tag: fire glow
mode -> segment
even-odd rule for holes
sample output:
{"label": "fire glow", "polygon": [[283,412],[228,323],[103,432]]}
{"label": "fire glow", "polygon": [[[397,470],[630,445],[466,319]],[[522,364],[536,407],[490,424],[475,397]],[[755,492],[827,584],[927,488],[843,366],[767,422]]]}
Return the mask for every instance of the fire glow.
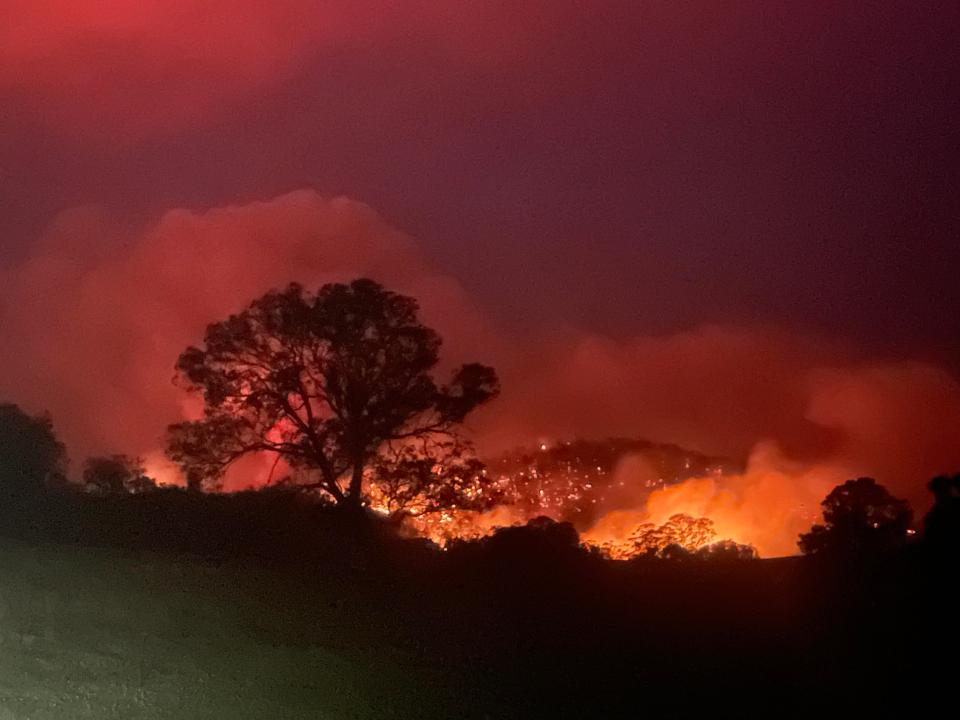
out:
{"label": "fire glow", "polygon": [[[580,531],[582,543],[613,559],[626,559],[661,550],[674,543],[691,552],[716,542],[729,541],[754,548],[761,557],[795,554],[797,536],[819,518],[819,501],[844,472],[833,467],[804,470],[783,459],[774,447],[759,447],[743,470],[729,470],[723,462],[671,446],[652,445],[617,458],[632,443],[620,440],[603,443],[563,443],[548,456],[548,444],[540,444],[538,453],[507,456],[494,462],[491,471],[498,471],[495,483],[505,502],[486,513],[451,509],[437,513],[409,516],[404,522],[411,531],[443,546],[456,539],[476,539],[490,534],[500,527],[521,525],[539,516],[572,523]],[[571,452],[608,453],[604,460],[577,457],[578,463],[570,461]],[[663,477],[664,466],[673,463],[676,475]]]}

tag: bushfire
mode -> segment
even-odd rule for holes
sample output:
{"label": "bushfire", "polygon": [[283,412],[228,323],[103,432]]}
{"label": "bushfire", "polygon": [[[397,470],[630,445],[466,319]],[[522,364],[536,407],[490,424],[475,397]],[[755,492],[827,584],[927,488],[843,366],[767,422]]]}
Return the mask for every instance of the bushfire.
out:
{"label": "bushfire", "polygon": [[[819,519],[819,503],[832,486],[844,480],[850,469],[829,466],[799,467],[783,458],[774,445],[759,445],[745,464],[684,449],[678,446],[617,437],[604,440],[544,441],[487,459],[483,482],[474,491],[491,495],[489,510],[449,507],[434,511],[413,504],[397,514],[395,505],[372,488],[369,504],[373,511],[402,518],[402,526],[411,534],[427,538],[441,547],[459,539],[475,539],[492,534],[497,528],[520,525],[542,516],[574,525],[586,546],[607,557],[620,560],[649,555],[722,552],[741,554],[751,549],[763,557],[795,554],[797,537]],[[269,456],[251,456],[237,464],[237,473],[224,489],[237,489],[280,481],[289,470]],[[147,473],[163,484],[180,484],[178,469],[159,453],[145,459]]]}
{"label": "bushfire", "polygon": [[[475,539],[492,533],[499,527],[523,524],[543,515],[559,522],[571,522],[580,532],[583,543],[608,558],[624,560],[644,556],[666,557],[681,554],[712,554],[721,552],[738,556],[754,556],[757,550],[726,523],[721,534],[712,519],[680,507],[663,519],[652,508],[651,500],[666,491],[706,478],[717,483],[726,475],[738,476],[743,470],[727,459],[709,457],[674,446],[627,439],[612,439],[604,441],[540,442],[535,450],[521,449],[492,460],[485,471],[496,474],[489,492],[497,493],[501,501],[492,509],[484,512],[453,508],[434,513],[409,514],[403,522],[412,533],[423,536],[443,547],[458,539]],[[373,500],[373,508],[386,513],[386,505]]]}

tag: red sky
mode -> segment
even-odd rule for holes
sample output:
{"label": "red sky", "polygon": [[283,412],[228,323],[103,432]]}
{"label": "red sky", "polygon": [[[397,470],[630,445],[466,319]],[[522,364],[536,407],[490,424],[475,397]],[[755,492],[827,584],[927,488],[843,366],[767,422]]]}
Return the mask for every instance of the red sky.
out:
{"label": "red sky", "polygon": [[312,284],[365,272],[423,298],[426,314],[448,337],[451,356],[497,363],[507,384],[503,399],[475,427],[492,446],[546,434],[638,433],[741,456],[771,438],[792,456],[875,473],[914,493],[930,472],[960,468],[957,338],[960,334],[958,167],[956,41],[960,11],[955,3],[822,3],[528,2],[335,1],[82,2],[38,0],[5,7],[0,30],[0,306],[2,396],[53,412],[76,457],[100,451],[150,452],[181,401],[169,384],[175,354],[213,320],[268,288],[296,278]]}

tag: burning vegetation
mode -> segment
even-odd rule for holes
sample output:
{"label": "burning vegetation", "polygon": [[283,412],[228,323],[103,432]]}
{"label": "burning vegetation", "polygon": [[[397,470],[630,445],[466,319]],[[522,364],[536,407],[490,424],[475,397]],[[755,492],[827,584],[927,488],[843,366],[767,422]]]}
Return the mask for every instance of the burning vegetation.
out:
{"label": "burning vegetation", "polygon": [[[519,448],[488,461],[481,472],[491,479],[485,488],[492,507],[485,511],[453,507],[431,512],[412,512],[403,520],[410,530],[443,546],[454,540],[478,538],[492,533],[498,527],[522,525],[542,516],[572,524],[583,536],[585,544],[612,559],[628,559],[639,556],[663,556],[678,548],[692,553],[720,539],[711,519],[676,513],[661,525],[646,520],[620,529],[611,538],[589,532],[612,511],[626,507],[643,507],[653,492],[704,476],[719,478],[741,470],[736,464],[723,458],[711,457],[673,445],[623,438],[543,442],[532,448]],[[373,498],[372,507],[387,515],[393,510],[387,502]],[[446,472],[441,466],[434,466],[435,472]]]}

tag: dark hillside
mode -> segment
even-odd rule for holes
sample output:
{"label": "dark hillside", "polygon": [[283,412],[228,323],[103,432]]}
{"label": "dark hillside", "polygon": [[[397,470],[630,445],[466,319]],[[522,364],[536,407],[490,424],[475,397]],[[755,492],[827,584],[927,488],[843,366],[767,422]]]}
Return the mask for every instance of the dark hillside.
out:
{"label": "dark hillside", "polygon": [[308,617],[303,597],[288,597],[289,587],[231,568],[118,551],[49,546],[36,548],[5,540],[0,545],[0,718],[284,718],[329,717],[333,718],[412,717],[431,708],[431,680],[394,645],[373,645],[358,613],[351,612],[340,587],[327,587],[328,602],[311,602]]}

